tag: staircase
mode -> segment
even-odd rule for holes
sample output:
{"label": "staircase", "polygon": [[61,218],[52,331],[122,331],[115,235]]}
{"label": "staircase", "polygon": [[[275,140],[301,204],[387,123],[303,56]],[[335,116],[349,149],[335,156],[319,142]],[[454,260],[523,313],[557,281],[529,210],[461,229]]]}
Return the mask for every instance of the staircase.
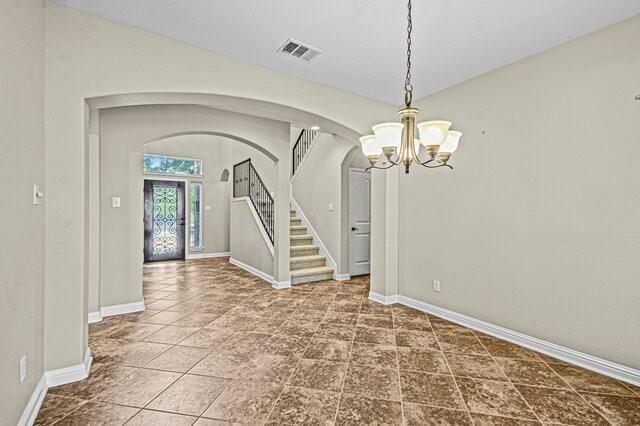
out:
{"label": "staircase", "polygon": [[319,254],[319,247],[313,244],[313,237],[307,234],[307,228],[301,225],[301,219],[296,216],[296,210],[290,210],[290,268],[291,284],[297,284],[328,280],[332,279],[334,271],[332,268],[326,266],[326,258]]}

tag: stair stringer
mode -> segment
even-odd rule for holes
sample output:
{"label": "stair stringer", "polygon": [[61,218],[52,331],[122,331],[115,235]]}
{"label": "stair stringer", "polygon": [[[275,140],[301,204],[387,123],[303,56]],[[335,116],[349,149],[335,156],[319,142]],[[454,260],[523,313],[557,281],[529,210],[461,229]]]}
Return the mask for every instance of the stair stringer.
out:
{"label": "stair stringer", "polygon": [[326,247],[299,205],[291,195],[290,199],[291,201],[292,209],[295,210],[301,220],[302,225],[307,227],[308,234],[312,236],[313,242],[319,249],[319,254],[325,257],[327,266],[334,270],[333,277],[334,280],[344,280],[349,278],[339,276],[336,262]]}

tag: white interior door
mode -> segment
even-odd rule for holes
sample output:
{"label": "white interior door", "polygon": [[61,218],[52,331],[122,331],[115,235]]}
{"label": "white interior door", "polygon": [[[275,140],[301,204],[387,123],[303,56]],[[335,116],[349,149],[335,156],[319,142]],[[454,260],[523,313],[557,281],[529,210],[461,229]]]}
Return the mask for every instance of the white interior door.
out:
{"label": "white interior door", "polygon": [[349,272],[352,276],[370,273],[370,209],[371,177],[369,172],[350,169],[349,175]]}

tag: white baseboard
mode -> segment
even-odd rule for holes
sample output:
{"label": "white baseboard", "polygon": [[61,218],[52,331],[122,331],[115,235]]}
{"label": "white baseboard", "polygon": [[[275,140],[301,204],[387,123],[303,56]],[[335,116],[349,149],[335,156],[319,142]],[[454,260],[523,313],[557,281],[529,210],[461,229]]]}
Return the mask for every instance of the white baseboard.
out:
{"label": "white baseboard", "polygon": [[97,312],[89,312],[88,315],[88,322],[89,324],[96,323],[102,321],[103,318],[101,312],[99,311],[95,311]]}
{"label": "white baseboard", "polygon": [[339,281],[346,281],[351,279],[351,278],[350,274],[337,274],[337,272],[334,272],[334,280]]}
{"label": "white baseboard", "polygon": [[285,289],[291,287],[291,281],[277,281],[270,275],[254,267],[236,259],[230,257],[228,262],[264,280],[271,285],[275,289]]}
{"label": "white baseboard", "polygon": [[550,356],[580,367],[638,386],[640,386],[640,371],[623,365],[600,358],[565,347],[493,324],[465,315],[405,296],[395,296],[399,303],[464,326]]}
{"label": "white baseboard", "polygon": [[131,303],[118,305],[114,305],[100,308],[100,310],[95,312],[88,312],[88,324],[96,323],[102,321],[104,317],[119,315],[143,311],[145,310],[144,301]]}
{"label": "white baseboard", "polygon": [[190,260],[196,259],[215,258],[222,257],[226,257],[230,256],[230,252],[219,252],[217,253],[190,253],[186,254],[185,259]]}
{"label": "white baseboard", "polygon": [[291,288],[291,281],[284,281],[280,282],[273,280],[272,283],[272,287],[275,289],[284,289]]}
{"label": "white baseboard", "polygon": [[27,405],[24,410],[22,415],[18,422],[18,426],[30,426],[34,424],[39,410],[48,390],[46,376],[46,372],[38,382]]}
{"label": "white baseboard", "polygon": [[79,364],[59,369],[47,371],[45,374],[47,387],[53,387],[62,385],[82,380],[88,377],[92,363],[92,359],[89,348],[87,348],[83,362]]}
{"label": "white baseboard", "polygon": [[313,244],[317,245],[319,248],[320,255],[324,256],[326,259],[327,266],[334,270],[334,279],[337,280],[337,264],[333,258],[308,219],[304,213],[300,206],[293,197],[291,194],[290,200],[292,207],[296,212],[301,220],[302,225],[306,227],[309,234],[313,239]]}
{"label": "white baseboard", "polygon": [[274,283],[273,282],[273,277],[262,271],[237,259],[230,257],[228,262],[266,281],[270,284]]}
{"label": "white baseboard", "polygon": [[145,310],[144,300],[139,302],[128,303],[126,304],[114,305],[100,308],[100,312],[102,317],[107,317],[111,316],[124,314],[138,312]]}
{"label": "white baseboard", "polygon": [[83,362],[73,366],[54,370],[46,371],[42,376],[35,388],[29,401],[26,406],[20,419],[17,426],[33,426],[43,401],[49,388],[66,384],[82,380],[88,377],[92,363],[92,359],[89,348],[86,348],[85,354]]}
{"label": "white baseboard", "polygon": [[388,305],[398,303],[398,295],[393,295],[387,296],[377,293],[369,291],[369,299],[378,303],[385,304],[383,305]]}

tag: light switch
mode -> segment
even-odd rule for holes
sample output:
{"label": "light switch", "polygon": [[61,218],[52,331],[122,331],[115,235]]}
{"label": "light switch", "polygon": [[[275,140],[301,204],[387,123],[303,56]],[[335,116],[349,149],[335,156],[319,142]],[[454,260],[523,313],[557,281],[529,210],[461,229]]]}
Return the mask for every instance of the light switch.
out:
{"label": "light switch", "polygon": [[330,212],[333,212],[334,210],[334,203],[329,203],[328,206]]}
{"label": "light switch", "polygon": [[39,199],[44,197],[44,194],[39,190],[39,186],[36,184],[34,184],[33,187],[33,203],[34,205],[38,205],[39,203]]}
{"label": "light switch", "polygon": [[121,201],[120,197],[112,197],[112,208],[120,208],[121,206]]}
{"label": "light switch", "polygon": [[205,206],[204,210],[207,211],[211,211],[211,206],[209,205],[205,205]]}

